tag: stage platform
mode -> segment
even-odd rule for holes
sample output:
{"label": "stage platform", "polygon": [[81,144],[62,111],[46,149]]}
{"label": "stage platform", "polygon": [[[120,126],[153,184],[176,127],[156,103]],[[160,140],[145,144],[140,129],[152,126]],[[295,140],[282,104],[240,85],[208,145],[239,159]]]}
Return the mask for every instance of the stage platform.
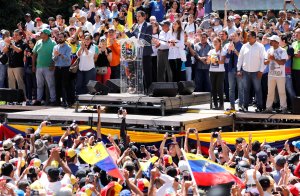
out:
{"label": "stage platform", "polygon": [[[230,126],[233,124],[233,120],[232,116],[224,114],[224,111],[204,110],[199,110],[201,111],[196,111],[166,116],[154,116],[145,114],[137,115],[132,114],[128,114],[126,122],[127,122],[127,128],[133,130],[136,128],[137,130],[154,131],[169,131],[173,130],[177,132],[185,130],[189,128],[196,128],[200,131],[225,126]],[[6,122],[10,123],[15,122],[25,123],[28,122],[35,123],[40,123],[41,121],[46,119],[58,124],[63,123],[74,120],[87,124],[92,121],[95,123],[97,122],[97,113],[85,113],[75,112],[74,109],[54,108],[50,108],[52,109],[47,109],[31,111],[8,113],[6,117]],[[120,127],[121,120],[117,114],[107,113],[101,113],[101,119],[102,125],[108,127]]]}
{"label": "stage platform", "polygon": [[145,95],[123,94],[94,95],[86,94],[78,96],[78,102],[76,107],[76,111],[78,111],[78,106],[91,105],[95,105],[99,104],[106,107],[122,107],[126,108],[147,109],[158,109],[161,111],[161,115],[165,117],[165,112],[169,110],[174,110],[190,106],[210,103],[210,93],[206,92],[200,93],[194,93],[191,95],[178,95],[175,97],[150,97]]}

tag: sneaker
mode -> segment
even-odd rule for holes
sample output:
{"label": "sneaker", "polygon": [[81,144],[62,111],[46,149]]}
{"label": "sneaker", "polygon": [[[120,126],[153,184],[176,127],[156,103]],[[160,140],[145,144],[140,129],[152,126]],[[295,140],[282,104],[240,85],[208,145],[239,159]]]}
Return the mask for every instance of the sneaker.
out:
{"label": "sneaker", "polygon": [[257,108],[256,107],[255,112],[258,113],[262,112],[262,109],[261,108]]}
{"label": "sneaker", "polygon": [[288,111],[287,108],[282,108],[281,113],[285,114],[289,112]]}
{"label": "sneaker", "polygon": [[244,107],[241,109],[243,109],[242,113],[243,112],[247,113],[248,112],[248,108]]}
{"label": "sneaker", "polygon": [[41,106],[41,102],[37,100],[33,102],[32,105],[35,106]]}
{"label": "sneaker", "polygon": [[264,110],[264,113],[272,113],[273,112],[272,108],[266,108],[266,110]]}

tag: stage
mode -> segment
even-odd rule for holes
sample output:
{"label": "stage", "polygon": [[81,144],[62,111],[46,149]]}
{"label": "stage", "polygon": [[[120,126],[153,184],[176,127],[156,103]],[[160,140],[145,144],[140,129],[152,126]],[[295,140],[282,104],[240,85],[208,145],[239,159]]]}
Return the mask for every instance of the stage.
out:
{"label": "stage", "polygon": [[[192,112],[182,113],[166,116],[158,116],[143,114],[138,115],[132,114],[128,114],[126,120],[128,129],[136,130],[153,131],[161,131],[163,132],[172,130],[176,132],[180,132],[185,130],[189,128],[196,128],[200,131],[225,126],[232,126],[233,122],[232,116],[224,114],[224,111],[218,111],[202,110],[197,112]],[[90,124],[92,120],[95,124],[97,121],[97,113],[86,113],[75,112],[74,109],[54,108],[50,109],[44,109],[40,110],[9,113],[6,116],[6,122],[11,123],[24,123],[29,122],[33,124],[35,123],[37,124],[46,119],[54,123],[59,124],[64,124],[71,121],[75,120],[84,124]],[[101,120],[103,127],[119,127],[121,122],[121,118],[119,118],[117,114],[113,113],[101,113]]]}
{"label": "stage", "polygon": [[78,102],[76,108],[77,112],[79,106],[93,105],[100,104],[101,106],[118,108],[121,107],[125,108],[142,109],[153,109],[160,110],[162,116],[166,116],[166,111],[170,111],[178,109],[185,107],[210,103],[210,93],[206,92],[200,93],[194,93],[190,95],[178,95],[175,97],[150,97],[145,95],[127,94],[129,93],[123,94],[113,94],[113,93],[106,95],[94,95],[86,94],[78,96]]}

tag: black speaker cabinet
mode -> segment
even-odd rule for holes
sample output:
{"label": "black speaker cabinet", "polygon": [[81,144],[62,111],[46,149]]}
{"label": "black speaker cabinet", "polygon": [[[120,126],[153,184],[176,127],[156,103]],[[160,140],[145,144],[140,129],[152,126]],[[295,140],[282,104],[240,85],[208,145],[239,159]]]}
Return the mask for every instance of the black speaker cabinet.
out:
{"label": "black speaker cabinet", "polygon": [[154,97],[175,97],[177,94],[178,90],[178,86],[176,82],[153,82],[150,87],[150,95]]}
{"label": "black speaker cabinet", "polygon": [[109,89],[109,93],[120,93],[121,80],[119,79],[111,79],[106,81],[106,85]]}
{"label": "black speaker cabinet", "polygon": [[0,88],[0,101],[3,101],[11,103],[15,102],[20,103],[26,100],[25,99],[25,98],[23,90],[19,89]]}
{"label": "black speaker cabinet", "polygon": [[295,114],[300,114],[300,97],[294,97],[292,105],[292,113]]}
{"label": "black speaker cabinet", "polygon": [[179,82],[178,83],[178,91],[179,95],[190,95],[194,92],[195,88],[195,84],[194,81],[181,81]]}
{"label": "black speaker cabinet", "polygon": [[106,86],[97,81],[90,80],[87,85],[87,87],[89,91],[90,94],[108,95],[106,94],[108,94],[109,88]]}

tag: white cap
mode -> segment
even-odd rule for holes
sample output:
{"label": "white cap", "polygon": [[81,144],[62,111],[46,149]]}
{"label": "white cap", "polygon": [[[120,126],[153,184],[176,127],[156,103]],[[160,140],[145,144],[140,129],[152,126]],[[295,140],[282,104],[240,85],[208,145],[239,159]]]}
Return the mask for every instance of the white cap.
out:
{"label": "white cap", "polygon": [[281,39],[280,38],[280,37],[276,35],[273,35],[267,39],[275,41],[279,43]]}
{"label": "white cap", "polygon": [[180,160],[178,164],[178,165],[180,172],[187,171],[189,171],[188,166],[188,165],[187,161],[183,160]]}
{"label": "white cap", "polygon": [[[256,183],[255,182],[253,178],[254,169],[251,169],[246,171],[247,173],[247,174],[248,179],[247,184],[251,185]],[[262,176],[261,175],[259,171],[256,171],[256,179],[258,179]]]}

